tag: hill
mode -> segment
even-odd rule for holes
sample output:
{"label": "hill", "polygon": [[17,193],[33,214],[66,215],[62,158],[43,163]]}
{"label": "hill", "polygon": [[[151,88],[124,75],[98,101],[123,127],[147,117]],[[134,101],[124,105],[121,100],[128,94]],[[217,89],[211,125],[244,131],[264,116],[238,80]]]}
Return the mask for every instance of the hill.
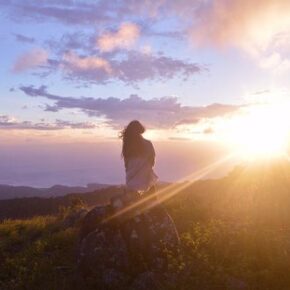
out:
{"label": "hill", "polygon": [[86,187],[78,186],[74,186],[55,185],[51,187],[47,188],[38,188],[26,186],[22,186],[0,185],[0,200],[29,197],[50,197],[63,196],[67,194],[76,192],[79,193],[91,192],[98,189],[106,188],[111,185],[103,184],[96,184],[92,183],[87,185]]}
{"label": "hill", "polygon": [[122,186],[111,186],[105,188],[99,189],[91,192],[79,193],[73,193],[62,196],[45,198],[39,197],[34,197],[18,198],[6,200],[0,200],[0,221],[6,219],[21,219],[30,218],[36,216],[53,215],[58,213],[61,208],[70,206],[72,200],[76,199],[80,199],[89,207],[93,206],[97,204],[103,204],[107,203],[113,195],[120,194],[124,190]]}
{"label": "hill", "polygon": [[[175,281],[170,289],[184,290],[189,289],[224,290],[263,290],[289,290],[290,280],[289,274],[290,264],[290,168],[288,161],[268,164],[258,164],[238,167],[224,178],[213,180],[204,180],[168,185],[160,197],[164,199],[163,203],[175,222],[181,238],[180,247],[177,254],[168,253],[169,268]],[[78,239],[79,223],[65,225],[65,219],[78,203],[72,203],[63,211],[49,216],[41,216],[30,219],[5,221],[0,224],[0,260],[0,289],[7,290],[31,289],[74,290],[76,271],[75,253]],[[121,188],[99,190],[103,203],[110,194],[116,194]],[[77,196],[87,198],[86,202],[91,205],[97,201],[98,191],[91,193]],[[78,195],[70,195],[67,202],[73,197]],[[47,203],[51,199],[44,199]],[[171,196],[168,200],[165,196]]]}

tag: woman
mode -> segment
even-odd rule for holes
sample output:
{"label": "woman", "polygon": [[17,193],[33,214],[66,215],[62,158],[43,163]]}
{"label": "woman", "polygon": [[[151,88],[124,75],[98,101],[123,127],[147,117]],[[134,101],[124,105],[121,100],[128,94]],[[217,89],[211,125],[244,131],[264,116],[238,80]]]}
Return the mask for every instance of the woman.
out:
{"label": "woman", "polygon": [[153,189],[158,179],[157,175],[154,173],[153,168],[155,161],[155,153],[153,145],[150,141],[145,139],[142,135],[145,131],[144,127],[139,121],[135,120],[129,123],[126,128],[122,131],[120,136],[123,141],[122,152],[122,156],[124,160],[125,167],[126,173],[126,182],[127,190],[137,192],[141,194],[148,191]]}
{"label": "woman", "polygon": [[133,271],[142,272],[141,268],[145,265],[152,269],[163,269],[161,272],[167,267],[167,259],[163,252],[163,245],[169,245],[172,240],[175,246],[179,238],[174,223],[163,207],[159,204],[155,189],[155,185],[158,179],[157,175],[154,173],[153,168],[155,161],[155,152],[152,143],[148,140],[144,139],[142,135],[145,131],[144,127],[139,121],[135,120],[130,122],[120,135],[123,141],[122,154],[124,161],[126,172],[126,183],[127,189],[125,194],[132,205],[128,208],[133,211],[128,215],[134,218],[129,218],[121,225],[121,233],[127,246],[129,254],[129,258],[132,262],[133,267]]}
{"label": "woman", "polygon": [[[123,142],[122,151],[126,173],[126,196],[129,203],[135,203],[135,206],[130,209],[128,216],[134,218],[128,218],[126,222],[122,224],[121,232],[127,246],[129,254],[129,257],[137,271],[141,271],[138,267],[142,265],[142,261],[149,265],[152,261],[152,244],[151,246],[152,237],[148,220],[144,215],[144,210],[148,209],[155,200],[155,196],[152,196],[154,200],[149,199],[148,202],[145,195],[155,193],[155,185],[157,181],[157,177],[153,170],[153,168],[155,161],[155,153],[153,145],[150,141],[145,139],[142,135],[145,131],[144,127],[139,121],[135,120],[129,123],[119,135]],[[141,196],[146,198],[139,204]]]}

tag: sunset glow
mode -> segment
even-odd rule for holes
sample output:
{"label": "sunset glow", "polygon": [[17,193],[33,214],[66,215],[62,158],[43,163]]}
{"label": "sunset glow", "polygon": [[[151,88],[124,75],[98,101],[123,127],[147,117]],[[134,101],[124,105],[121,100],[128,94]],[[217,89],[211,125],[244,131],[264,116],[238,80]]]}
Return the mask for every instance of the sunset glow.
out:
{"label": "sunset glow", "polygon": [[290,12],[290,0],[25,0],[0,0],[1,83],[0,92],[0,290],[45,289],[69,290],[96,289],[171,289],[186,290],[191,289],[290,290]]}
{"label": "sunset glow", "polygon": [[224,133],[225,142],[229,142],[239,153],[244,158],[251,158],[249,159],[272,157],[286,155],[289,142],[290,124],[290,118],[289,113],[290,107],[289,103],[284,103],[280,104],[265,104],[253,106],[249,108],[244,108],[241,113],[234,117],[225,124],[225,135]]}
{"label": "sunset glow", "polygon": [[[77,183],[84,184],[95,181],[121,184],[124,180],[120,155],[121,141],[118,137],[120,131],[132,120],[137,119],[147,128],[144,137],[156,144],[156,170],[161,180],[178,180],[230,154],[234,154],[238,160],[268,158],[287,155],[290,126],[290,86],[289,82],[290,72],[289,42],[290,28],[290,2],[286,0],[239,0],[179,1],[159,0],[137,1],[72,0],[46,1],[0,0],[1,25],[0,30],[2,60],[0,72],[3,77],[0,90],[0,183],[33,184]],[[86,168],[85,163],[80,167],[82,158],[99,165],[95,172],[86,171],[83,177],[71,168]],[[103,151],[104,144],[114,149]],[[42,160],[40,164],[34,165],[36,159]],[[237,163],[231,161],[231,168]],[[220,172],[226,169],[224,163]],[[64,178],[56,170],[63,172]],[[54,157],[57,151],[58,161]]]}

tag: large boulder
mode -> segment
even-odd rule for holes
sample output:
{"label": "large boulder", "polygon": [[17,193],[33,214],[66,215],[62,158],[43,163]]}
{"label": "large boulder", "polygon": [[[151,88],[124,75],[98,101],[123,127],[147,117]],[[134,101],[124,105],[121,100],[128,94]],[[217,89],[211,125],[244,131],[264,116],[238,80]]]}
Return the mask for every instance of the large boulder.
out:
{"label": "large boulder", "polygon": [[172,276],[168,268],[167,255],[168,251],[177,251],[178,247],[179,239],[174,223],[164,208],[154,200],[154,206],[149,206],[147,201],[145,207],[143,201],[144,197],[135,196],[133,197],[127,194],[122,194],[113,198],[109,205],[95,208],[88,212],[84,218],[80,233],[80,241],[78,253],[78,271],[88,289],[98,289],[102,290],[113,289],[161,289]]}

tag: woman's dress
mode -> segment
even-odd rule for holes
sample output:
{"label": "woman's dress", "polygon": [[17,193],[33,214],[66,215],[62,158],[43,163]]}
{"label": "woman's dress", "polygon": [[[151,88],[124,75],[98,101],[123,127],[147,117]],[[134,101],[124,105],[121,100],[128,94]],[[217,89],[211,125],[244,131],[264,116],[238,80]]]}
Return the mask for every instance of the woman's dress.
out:
{"label": "woman's dress", "polygon": [[154,173],[153,168],[155,157],[155,153],[154,148],[152,144],[149,140],[143,139],[144,153],[140,156],[128,159],[126,163],[126,181],[127,189],[133,191],[144,192],[150,189],[154,185],[155,185],[159,177]]}

